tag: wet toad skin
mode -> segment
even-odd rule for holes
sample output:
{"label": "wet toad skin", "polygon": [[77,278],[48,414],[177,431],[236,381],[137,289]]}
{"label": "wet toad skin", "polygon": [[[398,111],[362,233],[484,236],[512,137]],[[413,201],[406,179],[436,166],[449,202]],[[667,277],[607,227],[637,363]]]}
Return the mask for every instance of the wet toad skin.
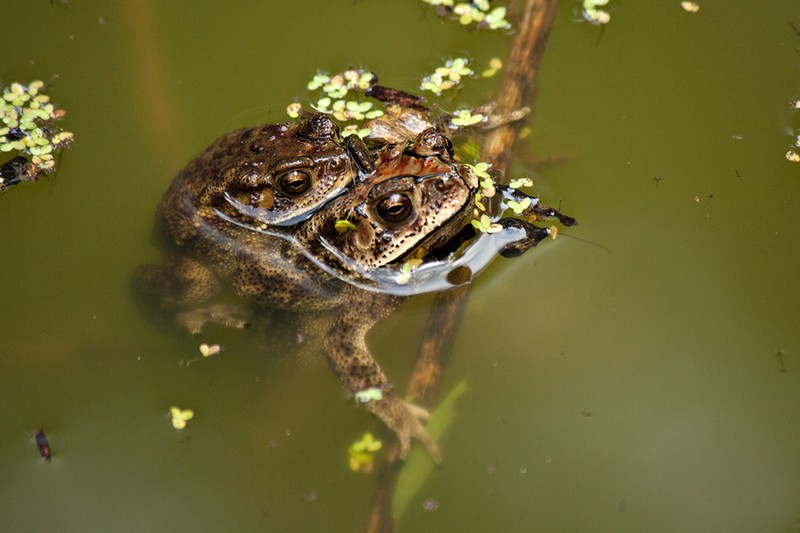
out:
{"label": "wet toad skin", "polygon": [[209,301],[222,287],[222,279],[229,276],[236,262],[236,251],[245,248],[253,235],[220,219],[220,213],[246,213],[249,220],[258,222],[261,228],[290,226],[307,217],[330,199],[343,192],[370,164],[366,148],[355,139],[342,142],[338,128],[325,114],[312,114],[302,121],[237,130],[222,136],[188,164],[175,178],[158,207],[156,231],[167,240],[164,266],[142,267],[135,276],[143,293],[156,299],[161,306],[180,310],[179,320],[196,334],[205,322],[212,321],[243,328],[245,321],[234,317],[231,309],[218,306],[187,311],[186,306]]}
{"label": "wet toad skin", "polygon": [[[554,233],[530,222],[554,217],[569,227],[575,220],[538,203],[538,199],[505,185],[493,184],[499,200],[490,230],[475,237],[476,218],[485,219],[490,202],[480,199],[478,178],[470,166],[456,162],[450,141],[417,114],[401,115],[379,125],[380,136],[366,139],[376,152],[371,153],[355,135],[342,141],[334,124],[324,115],[312,115],[298,124],[285,124],[235,132],[220,139],[178,175],[159,205],[158,224],[167,241],[164,264],[142,266],[136,276],[142,293],[178,315],[179,321],[195,334],[209,321],[243,328],[251,310],[278,309],[293,311],[305,331],[322,332],[324,354],[344,387],[397,434],[404,457],[414,437],[423,443],[436,461],[441,458],[437,447],[421,425],[428,411],[395,397],[391,384],[366,345],[365,337],[374,324],[395,309],[404,296],[452,287],[451,275],[458,270],[458,284],[467,281],[497,255],[514,258]],[[215,296],[226,284],[249,305],[245,308],[215,303]],[[511,201],[528,205],[516,213],[524,218],[500,218]],[[262,148],[249,143],[259,141],[272,143]]]}
{"label": "wet toad skin", "polygon": [[288,226],[302,220],[330,199],[343,191],[357,177],[361,165],[368,164],[357,139],[340,140],[337,126],[325,114],[314,114],[301,121],[236,130],[220,137],[180,172],[165,195],[159,210],[162,220],[167,224],[166,231],[185,240],[193,236],[197,218],[211,216],[211,209],[231,207],[269,225]]}
{"label": "wet toad skin", "polygon": [[[413,438],[419,439],[438,460],[440,453],[421,423],[428,413],[395,397],[391,384],[366,346],[365,336],[374,324],[397,306],[402,299],[359,281],[382,269],[394,270],[407,258],[438,247],[467,224],[472,214],[472,196],[478,180],[465,165],[453,165],[449,141],[428,129],[410,143],[387,145],[377,153],[374,172],[358,174],[354,161],[340,165],[354,175],[344,193],[329,193],[328,201],[295,225],[266,224],[256,203],[230,202],[230,197],[244,198],[241,194],[219,189],[220,181],[228,185],[236,180],[219,180],[219,171],[209,173],[202,164],[218,164],[213,156],[221,150],[213,147],[189,164],[166,193],[157,211],[160,225],[169,240],[163,265],[147,265],[137,272],[141,287],[165,307],[176,309],[182,322],[195,333],[209,320],[240,328],[247,324],[243,313],[213,304],[214,296],[225,283],[253,306],[295,310],[304,320],[313,320],[320,310],[335,309],[333,323],[326,327],[323,343],[325,356],[348,392],[380,391],[380,397],[364,404],[398,435],[405,455]],[[336,223],[347,220],[353,229],[341,230]]]}

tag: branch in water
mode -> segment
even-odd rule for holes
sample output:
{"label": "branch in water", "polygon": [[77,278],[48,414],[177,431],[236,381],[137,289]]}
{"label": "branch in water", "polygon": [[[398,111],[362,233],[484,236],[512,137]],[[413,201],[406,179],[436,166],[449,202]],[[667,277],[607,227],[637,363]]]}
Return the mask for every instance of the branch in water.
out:
{"label": "branch in water", "polygon": [[[506,62],[507,67],[499,92],[497,103],[497,112],[502,114],[512,112],[526,105],[532,106],[535,93],[535,82],[557,6],[557,0],[527,0],[509,56]],[[451,344],[457,330],[468,295],[470,285],[466,284],[438,295],[419,348],[415,367],[410,380],[407,397],[411,401],[430,405],[436,398],[450,351]],[[390,532],[394,530],[391,512],[392,497],[399,468],[399,446],[396,441],[389,449],[379,472],[379,479],[375,489],[367,527],[368,532]],[[508,169],[520,124],[507,124],[490,131],[483,145],[483,160],[493,165],[493,169],[504,175]]]}

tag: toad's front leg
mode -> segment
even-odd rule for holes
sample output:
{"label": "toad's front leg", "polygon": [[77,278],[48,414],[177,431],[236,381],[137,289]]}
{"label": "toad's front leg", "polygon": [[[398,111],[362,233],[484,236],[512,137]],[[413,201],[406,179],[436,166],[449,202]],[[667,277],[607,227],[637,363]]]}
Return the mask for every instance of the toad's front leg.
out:
{"label": "toad's front leg", "polygon": [[396,308],[402,299],[391,296],[359,291],[357,295],[347,297],[325,339],[325,353],[338,378],[357,400],[378,417],[396,434],[401,446],[401,457],[405,458],[409,451],[412,437],[419,440],[426,448],[435,461],[441,461],[441,455],[436,444],[430,437],[422,424],[429,416],[426,409],[401,400],[394,394],[392,385],[366,346],[365,336],[376,322]]}

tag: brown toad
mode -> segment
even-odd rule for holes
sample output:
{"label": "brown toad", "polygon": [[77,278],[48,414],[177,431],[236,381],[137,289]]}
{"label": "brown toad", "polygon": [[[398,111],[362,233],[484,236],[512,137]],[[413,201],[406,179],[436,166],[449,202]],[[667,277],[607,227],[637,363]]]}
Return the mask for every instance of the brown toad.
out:
{"label": "brown toad", "polygon": [[237,239],[244,239],[247,234],[223,221],[217,215],[218,210],[245,213],[263,227],[290,226],[304,220],[330,199],[342,193],[360,173],[371,171],[371,157],[358,137],[341,140],[338,128],[326,114],[311,114],[301,121],[236,130],[222,136],[188,164],[175,178],[159,205],[157,222],[160,235],[171,241],[164,267],[144,267],[135,278],[143,281],[142,292],[155,296],[163,307],[180,309],[179,320],[194,333],[199,332],[205,322],[211,321],[242,328],[246,321],[235,317],[230,306],[215,305],[186,310],[191,304],[208,302],[221,288],[220,275],[226,277],[233,265]]}
{"label": "brown toad", "polygon": [[231,192],[229,184],[242,182],[241,177],[225,180],[225,172],[203,172],[202,164],[215,164],[213,153],[194,160],[176,179],[159,206],[158,218],[170,241],[163,266],[148,265],[138,273],[145,290],[166,306],[178,309],[191,329],[197,332],[208,319],[241,328],[245,322],[211,303],[224,282],[257,308],[286,309],[297,313],[303,321],[315,322],[327,315],[323,340],[324,354],[345,388],[398,435],[403,455],[407,454],[412,437],[421,441],[437,461],[441,453],[421,425],[428,412],[395,396],[392,385],[368,349],[364,338],[375,323],[396,308],[403,296],[448,287],[448,273],[465,264],[473,273],[512,243],[514,251],[527,249],[549,233],[523,221],[502,224],[503,231],[496,235],[484,235],[467,249],[481,253],[466,253],[457,261],[452,254],[466,232],[472,232],[478,178],[469,166],[454,161],[450,141],[431,127],[418,134],[412,141],[386,144],[372,158],[357,146],[344,155],[339,141],[330,137],[344,161],[331,167],[346,169],[351,175],[342,194],[329,186],[327,200],[296,218],[282,210],[274,220],[252,193]]}

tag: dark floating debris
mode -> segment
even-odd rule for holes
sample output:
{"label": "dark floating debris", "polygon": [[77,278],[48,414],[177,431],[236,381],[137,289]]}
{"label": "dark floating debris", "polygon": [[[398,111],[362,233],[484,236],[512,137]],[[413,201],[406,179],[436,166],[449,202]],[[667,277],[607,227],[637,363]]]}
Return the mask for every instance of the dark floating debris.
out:
{"label": "dark floating debris", "polygon": [[45,433],[42,429],[37,429],[34,435],[36,442],[40,455],[43,459],[48,461],[51,460],[51,455],[52,457],[50,446],[47,437]]}

